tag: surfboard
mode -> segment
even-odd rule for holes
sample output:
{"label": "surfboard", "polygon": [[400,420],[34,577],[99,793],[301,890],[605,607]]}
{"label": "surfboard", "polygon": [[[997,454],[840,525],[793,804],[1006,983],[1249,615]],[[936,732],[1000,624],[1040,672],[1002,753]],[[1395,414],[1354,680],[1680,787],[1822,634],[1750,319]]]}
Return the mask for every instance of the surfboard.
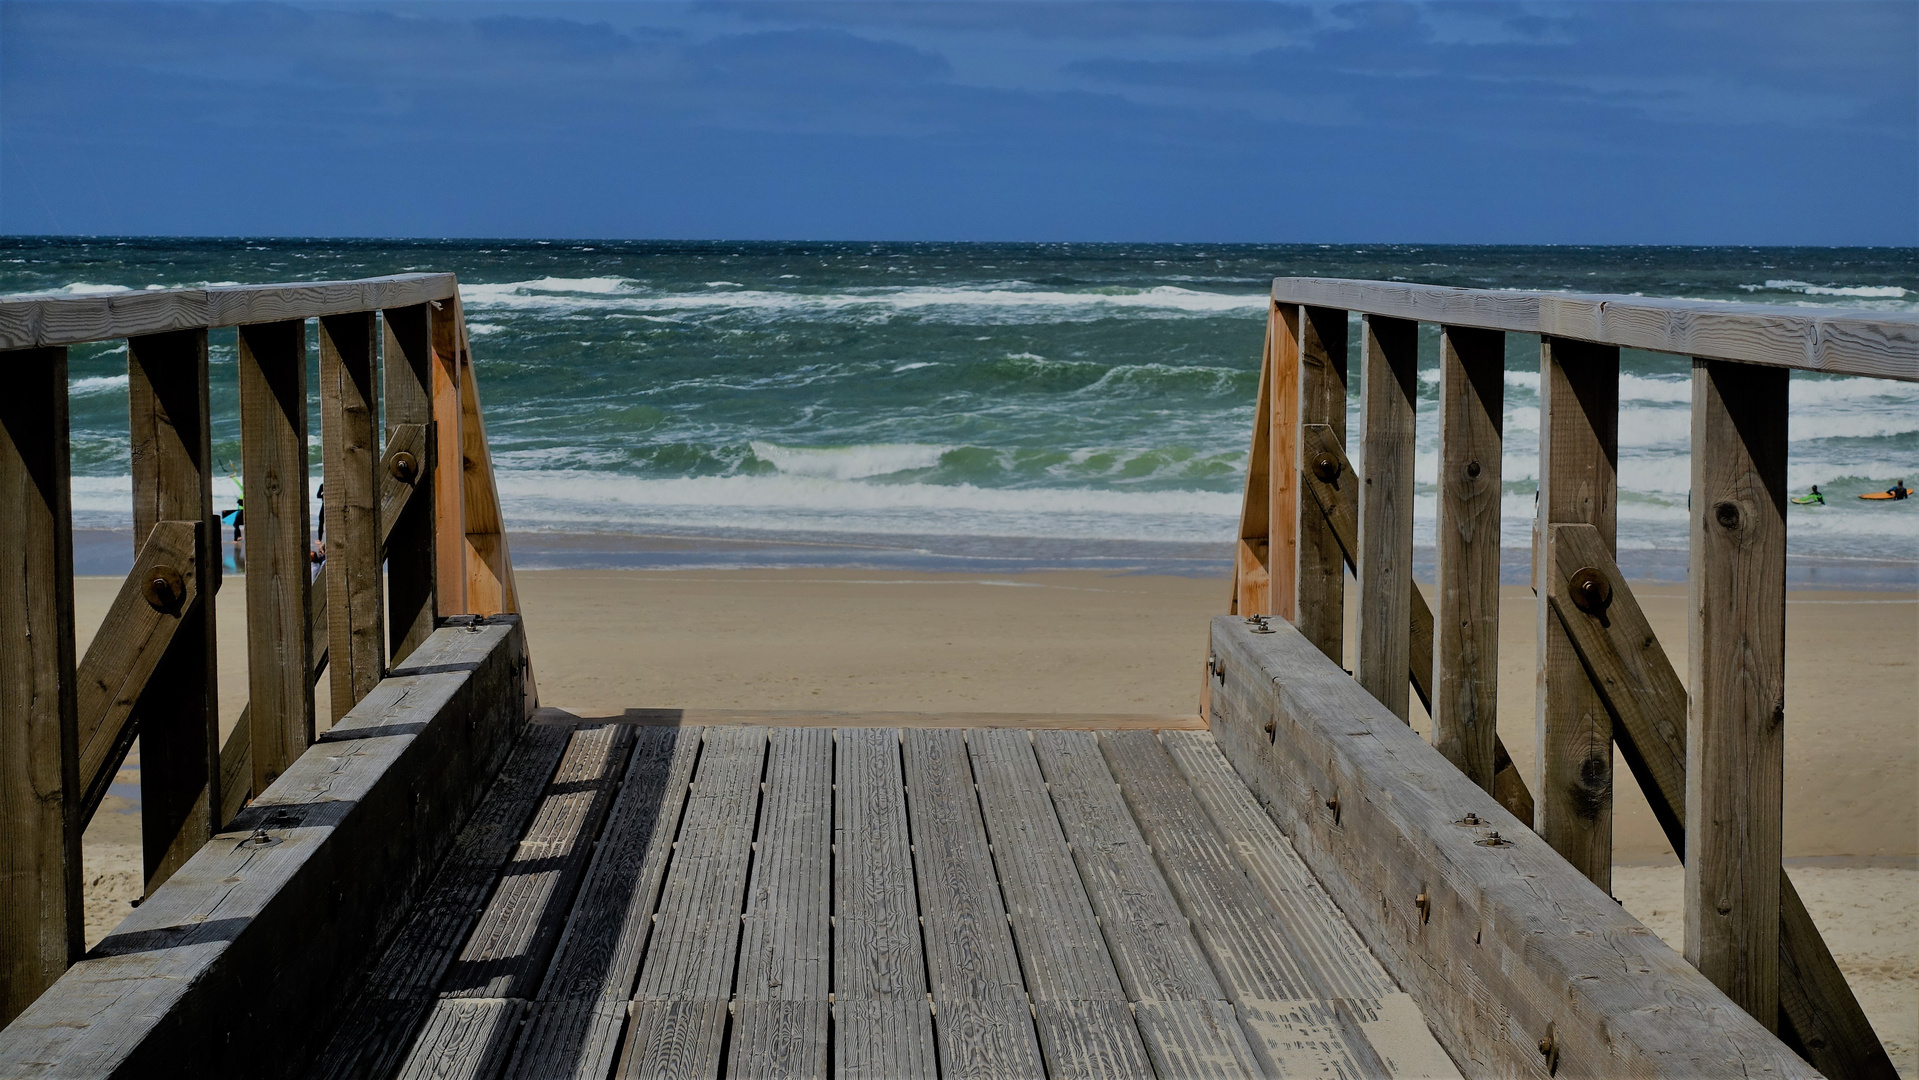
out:
{"label": "surfboard", "polygon": [[1858,498],[1864,500],[1894,500],[1895,496],[1886,492],[1877,492],[1873,493],[1859,494]]}
{"label": "surfboard", "polygon": [[1802,505],[1823,505],[1824,501],[1823,498],[1812,496],[1801,496],[1799,497],[1793,497],[1790,501],[1795,504]]}

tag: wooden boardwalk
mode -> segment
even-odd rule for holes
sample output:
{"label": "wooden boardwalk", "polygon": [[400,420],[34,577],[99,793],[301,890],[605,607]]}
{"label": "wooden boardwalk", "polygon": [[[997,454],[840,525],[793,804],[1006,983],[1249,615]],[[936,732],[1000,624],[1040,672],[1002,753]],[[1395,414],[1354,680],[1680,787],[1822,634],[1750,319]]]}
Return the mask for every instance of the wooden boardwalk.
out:
{"label": "wooden boardwalk", "polygon": [[426,893],[372,971],[309,1074],[316,1077],[1231,1077],[1235,1076],[1456,1077],[1411,999],[1394,986],[1205,732],[532,724]]}

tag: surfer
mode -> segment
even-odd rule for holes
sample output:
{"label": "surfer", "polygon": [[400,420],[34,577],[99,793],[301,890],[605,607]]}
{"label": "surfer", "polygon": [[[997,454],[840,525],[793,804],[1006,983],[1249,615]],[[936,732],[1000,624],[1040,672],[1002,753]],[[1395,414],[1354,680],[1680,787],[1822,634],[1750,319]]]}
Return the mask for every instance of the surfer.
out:
{"label": "surfer", "polygon": [[1899,479],[1890,487],[1883,492],[1861,494],[1858,498],[1866,500],[1904,500],[1910,497],[1912,493],[1905,485],[1903,479]]}
{"label": "surfer", "polygon": [[1791,502],[1801,505],[1825,505],[1825,498],[1816,485],[1812,485],[1810,491],[1807,495],[1793,498]]}

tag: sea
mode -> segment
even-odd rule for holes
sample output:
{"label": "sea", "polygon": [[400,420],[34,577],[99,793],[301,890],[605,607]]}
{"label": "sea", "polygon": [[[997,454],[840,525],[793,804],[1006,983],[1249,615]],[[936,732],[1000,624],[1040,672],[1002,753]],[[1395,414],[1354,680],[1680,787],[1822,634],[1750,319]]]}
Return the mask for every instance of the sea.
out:
{"label": "sea", "polygon": [[[1306,275],[1919,313],[1919,249],[1142,244],[53,238],[0,238],[0,293],[91,293],[452,270],[459,275],[483,408],[517,567],[826,567],[992,573],[1054,567],[1221,576],[1229,565],[1248,450],[1270,279]],[[1789,483],[1796,495],[1818,484],[1827,505],[1789,507],[1790,572],[1795,585],[1909,589],[1919,585],[1919,501],[1866,503],[1855,496],[1919,478],[1919,384],[1794,372],[1791,383]],[[1630,575],[1683,581],[1688,497],[1690,368],[1687,358],[1629,351],[1622,358],[1618,523],[1621,564]],[[70,418],[77,568],[121,574],[131,562],[125,343],[105,343],[71,350]],[[1507,580],[1525,582],[1538,468],[1538,338],[1507,335],[1502,545]],[[1430,577],[1437,451],[1437,331],[1422,326],[1415,564]],[[213,331],[215,502],[232,505],[239,454],[233,330]],[[311,423],[314,486],[320,474],[317,390]],[[1353,421],[1357,430],[1358,332],[1352,333]]]}

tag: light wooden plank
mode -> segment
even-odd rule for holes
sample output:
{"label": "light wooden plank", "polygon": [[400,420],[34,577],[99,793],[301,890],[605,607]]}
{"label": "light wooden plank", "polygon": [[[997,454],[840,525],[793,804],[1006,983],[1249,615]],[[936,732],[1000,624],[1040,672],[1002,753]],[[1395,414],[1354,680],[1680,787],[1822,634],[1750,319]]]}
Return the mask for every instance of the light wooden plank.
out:
{"label": "light wooden plank", "polygon": [[615,713],[604,710],[555,706],[539,708],[532,716],[533,723],[564,725],[619,723],[640,726],[729,725],[763,725],[785,727],[882,728],[1003,728],[1062,730],[1204,728],[1206,723],[1196,715],[1105,713],[948,712],[753,710],[654,708],[631,708]]}
{"label": "light wooden plank", "polygon": [[443,999],[435,1003],[425,1024],[397,1074],[397,1080],[489,1080],[499,1074],[527,1008],[525,1000],[463,997]]}
{"label": "light wooden plank", "polygon": [[434,630],[437,611],[434,591],[437,574],[435,563],[434,447],[431,387],[433,361],[429,309],[425,303],[384,310],[383,390],[389,449],[399,444],[408,430],[418,428],[420,441],[410,484],[413,494],[396,520],[386,530],[389,655],[392,663],[397,664]]}
{"label": "light wooden plank", "polygon": [[1278,930],[1275,915],[1235,859],[1158,739],[1151,732],[1102,732],[1099,737],[1107,762],[1177,901],[1234,1007],[1256,1060],[1267,1075],[1358,1076],[1374,1063],[1362,1037],[1346,1028],[1333,1004],[1317,995],[1303,965]]}
{"label": "light wooden plank", "polygon": [[[1534,829],[1601,889],[1610,890],[1612,855],[1612,724],[1559,621],[1549,611],[1548,590],[1537,585],[1562,574],[1547,548],[1536,561],[1536,762],[1531,789],[1536,799]],[[1615,545],[1619,349],[1545,337],[1541,346],[1541,427],[1537,531],[1562,523],[1593,524],[1610,551]]]}
{"label": "light wooden plank", "polygon": [[904,792],[899,730],[890,728],[845,728],[836,732],[833,943],[835,1076],[846,1078],[934,1077],[937,1069]]}
{"label": "light wooden plank", "polygon": [[243,482],[254,503],[247,508],[246,533],[250,736],[254,791],[263,791],[313,742],[314,702],[307,664],[311,645],[308,605],[310,555],[305,323],[296,321],[244,326],[238,334]]}
{"label": "light wooden plank", "polygon": [[[1214,734],[1221,748],[1390,975],[1417,1001],[1451,1058],[1485,1074],[1541,1075],[1539,1044],[1552,1024],[1562,1075],[1732,1077],[1816,1074],[1654,935],[1502,808],[1485,805],[1484,794],[1414,732],[1389,715],[1289,625],[1276,623],[1269,634],[1252,635],[1239,619],[1215,618],[1211,645],[1225,659],[1227,678],[1216,692]],[[1487,822],[1483,827],[1457,824],[1468,809]],[[1485,843],[1496,829],[1502,843]]]}
{"label": "light wooden plank", "polygon": [[[1315,468],[1318,454],[1307,436],[1306,425],[1325,425],[1342,446],[1346,438],[1348,371],[1348,319],[1346,311],[1304,306],[1300,316],[1300,367],[1298,467],[1308,474]],[[1302,494],[1298,500],[1298,550],[1296,580],[1297,600],[1293,622],[1337,664],[1343,659],[1345,566],[1340,545],[1324,515],[1318,511],[1311,496]]]}
{"label": "light wooden plank", "polygon": [[1855,310],[1724,303],[1625,296],[1466,289],[1408,283],[1318,278],[1275,279],[1271,296],[1275,302],[1320,305],[1413,320],[1545,335],[1681,355],[1919,382],[1919,317],[1898,313],[1859,312]]}
{"label": "light wooden plank", "polygon": [[1045,1076],[1045,1071],[1031,1021],[1025,989],[994,870],[974,788],[963,734],[956,730],[910,730],[902,733],[908,810],[925,945],[928,982],[933,997],[942,1076]]}
{"label": "light wooden plank", "polygon": [[383,548],[378,401],[374,380],[378,345],[375,312],[367,311],[319,319],[319,366],[324,474],[323,511],[326,527],[321,536],[327,551],[323,572],[329,608],[330,702],[334,721],[342,717],[383,677],[386,639],[381,568]]}
{"label": "light wooden plank", "polygon": [[1436,635],[1432,700],[1433,742],[1440,752],[1489,793],[1494,789],[1497,707],[1504,366],[1504,334],[1451,326],[1442,328],[1439,427],[1440,454],[1437,529]]}
{"label": "light wooden plank", "polygon": [[1301,398],[1301,330],[1299,310],[1295,305],[1275,305],[1270,317],[1271,372],[1268,381],[1271,397],[1267,412],[1270,425],[1268,475],[1268,528],[1269,612],[1292,620],[1297,614],[1298,584],[1300,485],[1299,431]]}
{"label": "light wooden plank", "polygon": [[[205,843],[219,824],[217,652],[214,605],[183,606],[179,623],[135,710],[135,723],[141,732],[141,807],[146,891],[150,893]],[[189,547],[183,559],[191,562],[195,587],[205,583],[210,596],[220,582],[219,521],[212,500],[208,362],[205,330],[189,330],[128,339],[130,446],[135,538],[145,540],[159,521],[198,522],[200,548]],[[188,570],[177,562],[173,566],[185,577]]]}
{"label": "light wooden plank", "polygon": [[435,575],[436,609],[440,615],[472,612],[467,600],[466,558],[461,390],[464,354],[460,337],[462,322],[456,302],[442,301],[428,305],[432,360],[428,367],[428,391],[431,407],[433,447],[429,464],[433,474],[431,494],[435,509]]}
{"label": "light wooden plank", "polygon": [[423,303],[457,295],[456,276],[447,272],[358,279],[353,281],[227,286],[213,288],[137,291],[81,297],[51,294],[0,296],[0,349],[19,349],[125,338],[176,331],[289,320]]}
{"label": "light wooden plank", "polygon": [[1042,732],[1035,735],[1035,750],[1058,818],[1121,983],[1132,1004],[1136,1022],[1156,1073],[1162,1077],[1230,1077],[1258,1075],[1259,1069],[1222,988],[1165,881],[1106,764],[1096,736],[1090,732]]}
{"label": "light wooden plank", "polygon": [[66,349],[48,348],[6,355],[13,378],[6,394],[0,394],[0,642],[0,768],[0,857],[7,869],[0,882],[0,1021],[11,1021],[60,976],[81,952],[80,810],[75,682]]}
{"label": "light wooden plank", "polygon": [[1268,563],[1271,438],[1271,399],[1273,316],[1269,314],[1256,400],[1254,423],[1235,556],[1234,588],[1230,612],[1243,615],[1270,613],[1270,575]]}
{"label": "light wooden plank", "polygon": [[1687,827],[1685,952],[1691,962],[1761,1023],[1773,1029],[1778,1013],[1778,951],[1783,812],[1788,371],[1700,360],[1693,365],[1689,657],[1691,705],[1687,715]]}
{"label": "light wooden plank", "polygon": [[834,757],[833,731],[821,728],[789,728],[770,731],[758,837],[744,915],[735,988],[736,1016],[727,1076],[824,1078],[828,1067],[828,1023],[831,994],[832,833]]}
{"label": "light wooden plank", "polygon": [[631,1003],[623,997],[617,1000],[595,999],[547,999],[535,1004],[520,1036],[520,1041],[505,1074],[518,1080],[605,1080],[614,1066]]}
{"label": "light wooden plank", "polygon": [[1085,890],[1048,794],[1027,733],[1002,729],[969,731],[965,736],[993,860],[1011,926],[1049,1077],[1150,1077],[1154,1075]]}
{"label": "light wooden plank", "polygon": [[1360,477],[1356,569],[1359,597],[1357,655],[1354,674],[1362,686],[1397,716],[1409,718],[1410,613],[1407,608],[1412,582],[1412,538],[1414,506],[1415,419],[1417,399],[1417,323],[1369,315],[1363,322],[1361,412],[1364,477]]}

